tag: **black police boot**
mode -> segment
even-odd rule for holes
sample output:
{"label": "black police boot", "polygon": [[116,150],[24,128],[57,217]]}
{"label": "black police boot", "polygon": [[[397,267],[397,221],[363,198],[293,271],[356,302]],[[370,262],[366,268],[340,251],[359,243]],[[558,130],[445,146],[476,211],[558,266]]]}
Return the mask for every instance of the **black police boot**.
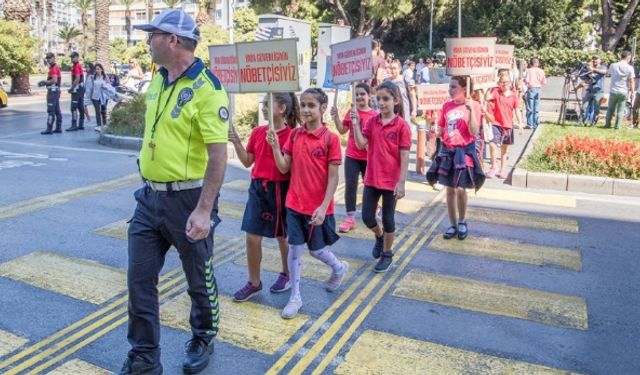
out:
{"label": "black police boot", "polygon": [[212,340],[209,344],[198,338],[193,338],[186,343],[186,356],[183,362],[183,372],[186,374],[197,374],[204,370],[209,365],[210,357],[214,350],[214,344]]}
{"label": "black police boot", "polygon": [[133,353],[129,353],[126,359],[120,372],[120,375],[162,375],[163,371],[162,365],[158,362],[154,362],[144,356],[135,354]]}
{"label": "black police boot", "polygon": [[80,129],[74,124],[72,126],[64,130],[68,132],[72,131],[76,131]]}
{"label": "black police boot", "polygon": [[41,132],[42,135],[48,135],[53,134],[52,129],[49,125],[47,128],[47,129]]}
{"label": "black police boot", "polygon": [[59,125],[57,125],[55,129],[54,131],[53,129],[53,133],[62,133],[61,126]]}

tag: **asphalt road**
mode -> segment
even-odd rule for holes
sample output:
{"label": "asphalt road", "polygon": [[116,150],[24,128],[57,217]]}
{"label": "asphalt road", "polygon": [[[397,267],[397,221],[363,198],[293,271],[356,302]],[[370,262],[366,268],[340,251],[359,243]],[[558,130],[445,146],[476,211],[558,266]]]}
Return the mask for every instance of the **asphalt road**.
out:
{"label": "asphalt road", "polygon": [[[230,160],[221,197],[222,223],[217,230],[215,272],[221,294],[221,328],[208,374],[318,373],[437,374],[573,373],[596,374],[640,374],[639,246],[640,203],[638,199],[515,189],[494,180],[476,194],[469,193],[469,239],[445,241],[440,237],[448,225],[441,195],[422,184],[423,177],[411,174],[407,197],[398,203],[396,258],[390,271],[380,276],[372,274],[371,237],[360,224],[357,232],[342,237],[332,250],[350,263],[352,274],[337,293],[327,293],[321,284],[329,272],[305,255],[302,286],[304,304],[299,317],[285,322],[279,315],[289,295],[264,292],[248,303],[230,303],[230,296],[246,282],[243,236],[239,229],[249,173],[236,162]],[[99,146],[91,123],[86,131],[41,137],[45,119],[43,102],[0,109],[0,178],[3,188],[0,200],[0,373],[103,374],[119,370],[128,349],[126,338],[126,222],[134,210],[133,191],[141,184],[136,175],[136,153]],[[190,338],[184,282],[177,253],[170,251],[160,282],[162,305],[162,359],[166,374],[179,374],[185,341]],[[264,252],[262,281],[267,288],[276,278],[279,260],[271,240]],[[66,128],[69,124],[68,103],[63,104]],[[338,203],[336,211],[341,217],[345,207]]]}

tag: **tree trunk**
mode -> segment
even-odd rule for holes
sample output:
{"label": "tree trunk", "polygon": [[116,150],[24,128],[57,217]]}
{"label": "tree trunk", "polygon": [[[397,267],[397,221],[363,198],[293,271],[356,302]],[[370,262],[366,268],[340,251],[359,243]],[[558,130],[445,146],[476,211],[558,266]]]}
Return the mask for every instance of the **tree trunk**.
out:
{"label": "tree trunk", "polygon": [[125,26],[127,37],[127,46],[131,46],[133,45],[131,37],[131,11],[129,7],[125,10]]}
{"label": "tree trunk", "polygon": [[10,94],[24,94],[31,95],[31,90],[30,83],[28,74],[21,74],[17,75],[11,76],[11,83]]}
{"label": "tree trunk", "polygon": [[[339,18],[343,20],[345,26],[352,26],[352,23],[348,14],[344,8],[341,2],[341,0],[326,0],[327,4],[329,4],[330,7],[334,9]],[[353,30],[354,33],[357,30]]]}
{"label": "tree trunk", "polygon": [[359,37],[363,36],[365,31],[366,17],[366,0],[360,0],[359,11],[359,17],[357,33],[356,35]]}
{"label": "tree trunk", "polygon": [[154,16],[154,0],[146,0],[147,10],[147,20],[149,24],[152,20]]}
{"label": "tree trunk", "polygon": [[207,13],[209,18],[209,22],[216,24],[216,6],[217,0],[210,0],[207,7]]}
{"label": "tree trunk", "polygon": [[96,58],[96,62],[102,64],[105,69],[105,71],[110,72],[109,54],[109,0],[95,0],[95,38]]}
{"label": "tree trunk", "polygon": [[613,52],[630,23],[632,16],[639,4],[640,0],[630,0],[628,5],[618,23],[614,26],[613,17],[614,19],[614,7],[610,0],[601,0],[602,13],[601,22],[602,34],[601,47],[603,51],[608,51]]}
{"label": "tree trunk", "polygon": [[89,27],[88,14],[87,10],[83,10],[81,16],[82,27],[83,33],[83,38],[82,55],[83,59],[86,59],[87,55],[88,45],[88,29]]}

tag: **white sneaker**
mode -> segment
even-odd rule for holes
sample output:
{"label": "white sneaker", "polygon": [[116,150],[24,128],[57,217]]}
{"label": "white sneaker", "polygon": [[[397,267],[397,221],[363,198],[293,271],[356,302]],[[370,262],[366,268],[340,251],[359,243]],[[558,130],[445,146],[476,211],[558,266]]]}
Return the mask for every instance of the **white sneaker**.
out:
{"label": "white sneaker", "polygon": [[334,292],[339,288],[343,281],[349,269],[349,265],[346,261],[341,261],[342,268],[341,268],[340,272],[336,273],[332,273],[330,277],[326,282],[326,290],[330,292]]}
{"label": "white sneaker", "polygon": [[298,296],[298,298],[291,298],[287,304],[284,308],[281,314],[282,318],[287,319],[291,319],[295,317],[302,306],[303,305],[301,300]]}
{"label": "white sneaker", "polygon": [[439,183],[437,183],[433,185],[433,189],[436,191],[440,191],[443,190],[444,186],[438,182]]}
{"label": "white sneaker", "polygon": [[94,131],[98,132],[99,133],[101,132],[101,128],[100,126],[96,126],[94,129]]}

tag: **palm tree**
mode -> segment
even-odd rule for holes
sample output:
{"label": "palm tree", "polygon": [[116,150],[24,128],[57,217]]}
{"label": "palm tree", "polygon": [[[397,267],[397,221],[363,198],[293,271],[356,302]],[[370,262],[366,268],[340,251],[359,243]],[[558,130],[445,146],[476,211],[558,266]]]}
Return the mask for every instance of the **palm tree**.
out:
{"label": "palm tree", "polygon": [[199,9],[198,13],[196,17],[196,22],[200,25],[206,24],[210,22],[215,22],[215,16],[216,0],[198,0]]}
{"label": "palm tree", "polygon": [[102,64],[105,70],[109,70],[110,65],[109,60],[109,0],[95,0],[95,40],[96,62]]}
{"label": "palm tree", "polygon": [[170,8],[174,8],[180,4],[181,2],[181,0],[163,0],[166,5]]}
{"label": "palm tree", "polygon": [[147,21],[149,24],[152,20],[154,15],[154,0],[146,0],[147,10]]}
{"label": "palm tree", "polygon": [[82,56],[86,58],[88,46],[88,40],[89,18],[88,14],[93,4],[93,0],[72,0],[70,5],[79,9],[81,13],[81,19],[83,40],[82,51]]}
{"label": "palm tree", "polygon": [[65,25],[60,29],[58,31],[57,36],[64,41],[67,48],[67,53],[71,51],[72,48],[71,41],[81,34],[80,30],[74,26]]}
{"label": "palm tree", "polygon": [[[28,24],[31,16],[32,11],[31,0],[6,0],[4,6],[4,16],[7,21],[15,21]],[[11,78],[11,92],[18,94],[30,94],[31,90],[30,89],[29,74],[27,73],[13,75]]]}
{"label": "palm tree", "polygon": [[127,40],[127,46],[129,46],[133,45],[131,37],[131,5],[136,1],[134,0],[120,0],[120,1],[125,7],[125,27],[127,35],[126,42]]}

